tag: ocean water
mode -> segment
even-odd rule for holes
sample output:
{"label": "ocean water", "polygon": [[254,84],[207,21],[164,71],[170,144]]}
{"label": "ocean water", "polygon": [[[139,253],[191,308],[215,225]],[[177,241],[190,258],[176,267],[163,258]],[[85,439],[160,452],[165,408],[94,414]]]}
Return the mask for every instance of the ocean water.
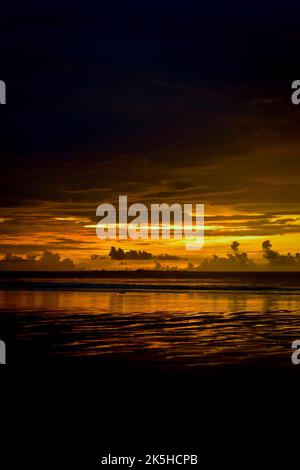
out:
{"label": "ocean water", "polygon": [[182,368],[195,368],[231,365],[258,367],[268,365],[279,367],[291,367],[292,342],[300,338],[300,279],[298,274],[279,273],[221,274],[200,274],[195,277],[142,277],[138,275],[89,277],[9,277],[2,276],[0,283],[0,339],[5,339],[7,346],[7,357],[14,363],[44,361],[67,360],[75,364],[83,359],[106,365],[125,365],[129,367]]}

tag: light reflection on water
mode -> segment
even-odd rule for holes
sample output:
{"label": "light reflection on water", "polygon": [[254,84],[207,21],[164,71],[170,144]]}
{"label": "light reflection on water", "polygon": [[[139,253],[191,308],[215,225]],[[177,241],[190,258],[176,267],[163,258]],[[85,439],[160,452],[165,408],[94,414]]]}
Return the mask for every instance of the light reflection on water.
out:
{"label": "light reflection on water", "polygon": [[27,348],[39,355],[66,357],[97,356],[146,364],[177,365],[234,364],[238,363],[266,361],[285,362],[290,364],[291,342],[296,339],[300,339],[300,297],[290,293],[286,293],[210,292],[141,292],[71,291],[56,290],[42,291],[0,291],[1,323],[14,320],[14,339],[22,354],[26,354]]}

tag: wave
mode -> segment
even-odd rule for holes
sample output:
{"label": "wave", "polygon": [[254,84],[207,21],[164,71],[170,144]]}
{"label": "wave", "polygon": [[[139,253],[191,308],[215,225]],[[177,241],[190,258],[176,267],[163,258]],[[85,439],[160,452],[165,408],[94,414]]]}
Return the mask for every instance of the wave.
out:
{"label": "wave", "polygon": [[236,285],[223,284],[211,285],[203,284],[205,285],[167,284],[127,283],[109,283],[87,282],[68,282],[42,281],[12,281],[0,283],[0,290],[18,290],[41,291],[83,291],[87,292],[102,291],[113,291],[117,293],[134,292],[144,291],[151,292],[238,292],[263,293],[268,292],[289,293],[296,294],[300,294],[300,286],[294,287],[282,287],[266,285]]}

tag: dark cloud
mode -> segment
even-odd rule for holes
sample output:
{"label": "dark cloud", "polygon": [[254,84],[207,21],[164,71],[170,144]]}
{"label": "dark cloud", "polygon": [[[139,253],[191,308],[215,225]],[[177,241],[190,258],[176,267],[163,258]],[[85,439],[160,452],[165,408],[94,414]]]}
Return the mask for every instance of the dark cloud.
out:
{"label": "dark cloud", "polygon": [[71,271],[75,270],[75,266],[73,261],[69,258],[61,259],[60,255],[49,251],[45,251],[40,257],[36,257],[29,255],[25,258],[11,254],[7,254],[4,258],[0,260],[0,270],[5,271]]}
{"label": "dark cloud", "polygon": [[281,254],[271,248],[273,246],[269,240],[265,240],[262,245],[264,258],[269,262],[271,267],[283,267],[296,268],[300,268],[300,252],[293,255],[289,252],[287,255]]}
{"label": "dark cloud", "polygon": [[151,253],[144,250],[138,250],[140,251],[132,250],[127,250],[125,251],[121,248],[116,249],[115,247],[111,247],[109,255],[112,260],[177,260],[181,259],[178,256],[166,254],[156,255],[156,256]]}
{"label": "dark cloud", "polygon": [[157,271],[174,271],[178,270],[178,266],[176,265],[169,265],[163,264],[156,260],[155,263],[154,270]]}
{"label": "dark cloud", "polygon": [[248,254],[244,252],[239,252],[240,242],[234,241],[231,246],[232,253],[227,254],[227,257],[222,257],[214,255],[210,258],[205,259],[197,269],[204,270],[229,270],[252,269],[255,267],[255,263],[249,259]]}

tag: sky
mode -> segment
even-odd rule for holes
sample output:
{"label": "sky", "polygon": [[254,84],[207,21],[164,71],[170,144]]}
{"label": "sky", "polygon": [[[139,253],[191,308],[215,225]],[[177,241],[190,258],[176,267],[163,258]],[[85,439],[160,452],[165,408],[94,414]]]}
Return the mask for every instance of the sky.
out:
{"label": "sky", "polygon": [[[0,28],[1,49],[0,78],[7,83],[7,104],[1,107],[0,257],[13,256],[38,260],[47,265],[68,258],[80,269],[116,269],[157,266],[157,257],[163,254],[174,258],[168,265],[196,264],[215,254],[222,257],[231,251],[230,246],[235,239],[255,262],[263,261],[262,244],[267,238],[280,253],[300,251],[300,138],[299,134],[300,108],[291,103],[291,83],[300,78],[299,62],[300,38],[300,6],[298,1],[168,1],[88,2],[46,1],[11,2],[1,7]],[[175,240],[105,241],[96,238],[96,206],[105,202],[116,204],[119,195],[128,195],[129,203],[203,203],[205,207],[205,245],[200,252],[186,252],[183,243]],[[126,250],[145,250],[153,255],[150,261],[113,260],[108,255],[112,246]]]}

